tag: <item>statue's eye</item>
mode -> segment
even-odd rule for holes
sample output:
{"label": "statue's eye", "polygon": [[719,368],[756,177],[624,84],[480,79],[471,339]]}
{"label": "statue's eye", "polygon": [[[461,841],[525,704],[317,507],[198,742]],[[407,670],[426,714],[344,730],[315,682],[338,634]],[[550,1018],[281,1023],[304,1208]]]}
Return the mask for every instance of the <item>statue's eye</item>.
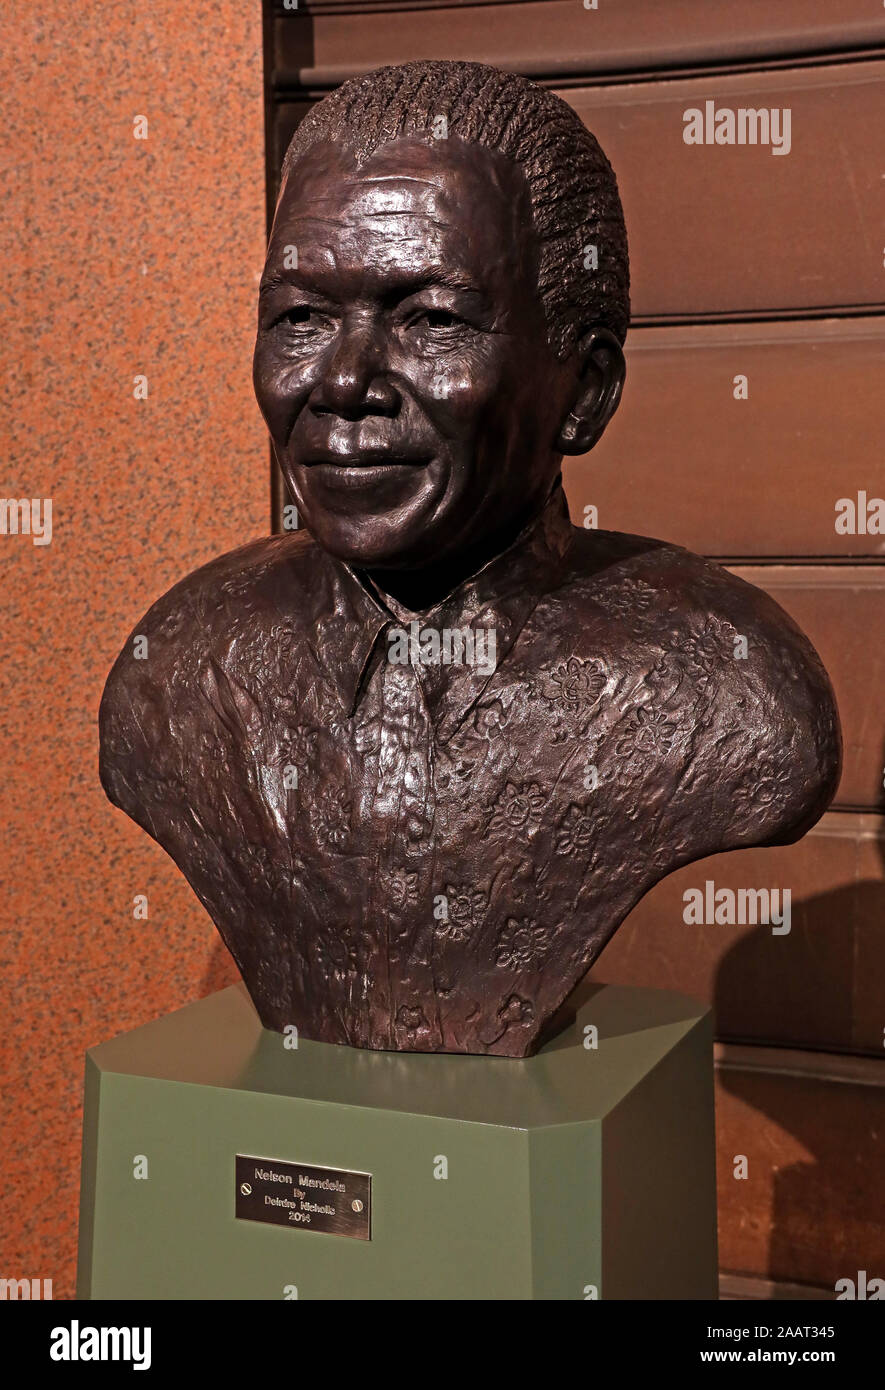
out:
{"label": "statue's eye", "polygon": [[462,325],[463,321],[450,311],[434,309],[425,311],[422,317],[426,325],[432,329],[451,329]]}
{"label": "statue's eye", "polygon": [[288,310],[280,316],[278,322],[296,326],[304,326],[310,323],[312,311],[309,306],[301,305],[292,308]]}
{"label": "statue's eye", "polygon": [[312,339],[318,335],[325,336],[335,331],[335,323],[323,310],[314,306],[301,304],[293,306],[279,315],[274,326],[285,334]]}

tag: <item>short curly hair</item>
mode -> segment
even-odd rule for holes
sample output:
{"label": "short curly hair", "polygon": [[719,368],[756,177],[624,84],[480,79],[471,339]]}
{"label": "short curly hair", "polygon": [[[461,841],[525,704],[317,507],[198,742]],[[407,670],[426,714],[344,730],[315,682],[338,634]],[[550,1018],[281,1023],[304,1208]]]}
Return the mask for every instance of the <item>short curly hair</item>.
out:
{"label": "short curly hair", "polygon": [[[604,325],[624,342],[629,320],[629,265],[625,224],[614,172],[598,142],[567,103],[535,82],[484,64],[456,61],[420,61],[384,67],[348,81],[316,104],[302,121],[289,144],[283,166],[283,182],[294,164],[321,140],[343,143],[361,163],[383,145],[403,136],[432,139],[444,116],[446,134],[499,151],[520,166],[527,180],[535,230],[539,243],[539,290],[545,309],[551,346],[559,356],[567,356],[582,332],[593,325]],[[596,266],[592,267],[588,247],[596,247]]]}

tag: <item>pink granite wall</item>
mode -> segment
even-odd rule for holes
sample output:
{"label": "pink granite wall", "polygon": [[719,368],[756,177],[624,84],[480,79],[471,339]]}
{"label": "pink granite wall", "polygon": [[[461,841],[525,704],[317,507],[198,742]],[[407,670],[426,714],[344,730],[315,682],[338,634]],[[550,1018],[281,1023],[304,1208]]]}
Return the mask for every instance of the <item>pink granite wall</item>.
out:
{"label": "pink granite wall", "polygon": [[[260,0],[153,0],[137,3],[6,0],[0,16],[0,100],[2,107],[3,392],[0,401],[0,497],[53,499],[51,543],[36,546],[33,536],[0,534],[0,758],[0,966],[2,1094],[0,1276],[53,1278],[56,1298],[73,1294],[84,1048],[204,994],[235,977],[208,918],[164,853],[104,799],[97,777],[97,708],[106,672],[130,629],[151,601],[191,568],[269,529],[267,450],[249,376],[255,293],[263,251],[263,144]],[[136,894],[148,895],[148,921],[132,917]],[[147,377],[147,400],[134,398],[139,376]],[[137,116],[147,119],[147,139],[136,139]]]}

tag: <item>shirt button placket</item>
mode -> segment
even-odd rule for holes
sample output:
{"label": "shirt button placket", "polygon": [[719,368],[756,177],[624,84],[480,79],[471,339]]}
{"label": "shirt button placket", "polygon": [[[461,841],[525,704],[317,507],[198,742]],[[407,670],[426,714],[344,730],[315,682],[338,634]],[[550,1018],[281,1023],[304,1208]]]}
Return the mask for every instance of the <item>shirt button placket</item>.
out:
{"label": "shirt button placket", "polygon": [[437,1031],[435,1017],[427,1017],[427,1001],[434,997],[431,966],[433,930],[432,901],[432,835],[434,807],[432,764],[432,733],[417,675],[413,667],[385,664],[378,804],[387,826],[385,863],[380,868],[388,885],[399,884],[395,903],[388,893],[391,1016],[397,1047],[427,1045],[429,1035]]}

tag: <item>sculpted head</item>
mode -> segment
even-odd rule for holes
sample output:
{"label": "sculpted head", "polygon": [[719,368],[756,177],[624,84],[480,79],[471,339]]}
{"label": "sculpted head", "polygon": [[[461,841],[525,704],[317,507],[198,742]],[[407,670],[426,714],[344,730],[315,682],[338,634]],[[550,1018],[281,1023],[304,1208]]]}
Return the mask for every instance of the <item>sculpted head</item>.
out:
{"label": "sculpted head", "polygon": [[626,236],[614,175],[599,145],[566,103],[532,82],[474,63],[427,62],[387,68],[347,83],[312,109],[290,144],[261,287],[253,382],[279,462],[304,523],[324,549],[371,571],[415,571],[493,554],[540,509],[558,475],[563,454],[583,454],[595,444],[618,405],[624,374],[623,344],[629,315]]}

